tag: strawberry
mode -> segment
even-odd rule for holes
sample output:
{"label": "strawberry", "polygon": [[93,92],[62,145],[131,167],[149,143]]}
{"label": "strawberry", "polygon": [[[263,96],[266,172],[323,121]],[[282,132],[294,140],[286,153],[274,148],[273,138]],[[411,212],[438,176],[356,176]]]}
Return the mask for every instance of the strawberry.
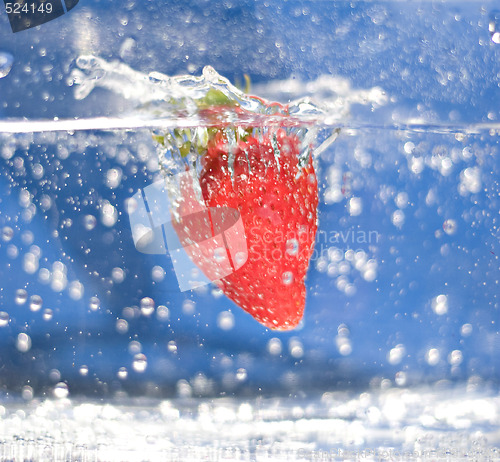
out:
{"label": "strawberry", "polygon": [[256,136],[249,134],[234,145],[230,144],[220,131],[211,140],[203,157],[200,184],[205,205],[211,209],[223,207],[238,210],[243,222],[248,250],[248,259],[241,267],[216,282],[227,296],[261,323],[270,329],[287,330],[295,328],[302,318],[305,304],[305,278],[313,248],[317,225],[317,208],[318,202],[317,181],[311,156],[303,167],[299,161],[300,142],[297,136],[287,134],[282,128],[272,133]]}

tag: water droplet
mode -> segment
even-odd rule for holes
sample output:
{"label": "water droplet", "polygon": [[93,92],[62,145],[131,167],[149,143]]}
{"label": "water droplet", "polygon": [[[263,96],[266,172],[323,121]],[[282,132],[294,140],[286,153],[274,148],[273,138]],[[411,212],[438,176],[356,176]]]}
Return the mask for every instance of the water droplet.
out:
{"label": "water droplet", "polygon": [[448,311],[448,300],[446,295],[440,294],[432,300],[432,308],[434,312],[438,315],[443,315],[447,313]]}
{"label": "water droplet", "polygon": [[114,282],[118,284],[122,283],[125,279],[125,273],[123,269],[118,267],[114,267],[116,268],[113,268],[111,273],[111,277]]}
{"label": "water droplet", "polygon": [[91,297],[89,303],[89,307],[92,311],[96,311],[100,309],[100,302],[99,298],[94,296],[95,297]]}
{"label": "water droplet", "polygon": [[127,368],[125,367],[120,367],[117,373],[118,378],[123,380],[127,378],[128,374]]}
{"label": "water droplet", "polygon": [[7,226],[5,226],[2,230],[2,239],[4,242],[8,242],[11,240],[14,235],[14,231],[11,227]]}
{"label": "water droplet", "polygon": [[461,351],[459,350],[454,350],[449,354],[448,359],[449,364],[453,366],[457,366],[461,364],[463,360],[463,355]]}
{"label": "water droplet", "polygon": [[481,175],[481,170],[477,167],[470,167],[463,170],[460,174],[460,178],[459,191],[461,195],[465,195],[468,193],[474,194],[479,192],[482,186]]}
{"label": "water droplet", "polygon": [[23,399],[27,401],[31,401],[33,399],[34,393],[32,387],[28,385],[27,385],[22,388],[22,390],[21,395]]}
{"label": "water droplet", "polygon": [[134,360],[133,361],[132,366],[135,372],[142,373],[146,370],[147,366],[147,358],[145,354],[139,353],[134,356]]}
{"label": "water droplet", "polygon": [[10,318],[8,313],[3,311],[0,311],[0,327],[4,327],[8,325],[9,321]]}
{"label": "water droplet", "polygon": [[17,350],[23,353],[28,352],[31,348],[31,339],[29,335],[25,333],[19,333],[17,337],[16,342],[16,346]]}
{"label": "water droplet", "polygon": [[95,216],[88,214],[90,215],[85,215],[83,219],[84,224],[84,228],[88,231],[90,231],[94,229],[97,223],[97,220]]}
{"label": "water droplet", "polygon": [[226,248],[221,247],[214,249],[214,260],[218,263],[220,263],[224,261],[227,257],[227,253],[225,249]]}
{"label": "water droplet", "polygon": [[177,351],[177,347],[176,342],[172,340],[168,342],[167,347],[168,351],[172,353],[176,353]]}
{"label": "water droplet", "polygon": [[276,338],[271,338],[267,344],[267,348],[268,352],[272,355],[277,355],[281,354],[282,350],[282,343],[280,339]]}
{"label": "water droplet", "polygon": [[405,215],[403,211],[398,209],[392,215],[391,220],[394,226],[398,227],[399,228],[403,226],[405,219]]}
{"label": "water droplet", "polygon": [[48,321],[52,320],[53,316],[53,310],[49,309],[45,309],[42,316],[44,321]]}
{"label": "water droplet", "polygon": [[69,297],[76,301],[80,300],[82,297],[84,292],[84,288],[83,284],[78,281],[73,281],[69,286]]}
{"label": "water droplet", "polygon": [[55,386],[53,390],[53,394],[55,398],[60,399],[68,398],[66,397],[69,395],[69,391],[68,386],[65,382],[60,382],[55,385]]}
{"label": "water droplet", "polygon": [[128,346],[128,350],[130,354],[134,355],[141,352],[142,351],[142,347],[141,342],[133,340],[135,341],[131,341]]}
{"label": "water droplet", "polygon": [[162,305],[161,305],[157,307],[156,314],[157,318],[161,321],[167,321],[169,318],[169,310],[166,306]]}
{"label": "water droplet", "polygon": [[348,204],[348,208],[350,216],[359,216],[362,212],[363,206],[362,199],[358,197],[353,197],[349,200]]}
{"label": "water droplet", "polygon": [[247,379],[247,373],[246,369],[242,368],[239,368],[236,373],[236,379],[239,381],[243,381]]}
{"label": "water droplet", "polygon": [[443,225],[443,229],[446,234],[451,235],[455,234],[457,230],[457,223],[455,220],[451,219],[448,219],[444,221]]}
{"label": "water droplet", "polygon": [[155,307],[155,303],[153,299],[149,297],[145,297],[141,300],[140,304],[141,312],[144,316],[150,316],[153,314]]}
{"label": "water droplet", "polygon": [[23,289],[19,289],[16,291],[15,298],[15,303],[18,305],[22,305],[27,302],[28,295],[27,291]]}
{"label": "water droplet", "polygon": [[246,262],[248,258],[248,254],[245,252],[237,252],[235,255],[235,261],[236,265],[238,268],[240,267]]}
{"label": "water droplet", "polygon": [[4,52],[0,52],[0,78],[2,78],[6,77],[9,73],[12,67],[14,61],[13,57],[10,53]]}
{"label": "water droplet", "polygon": [[440,360],[440,354],[439,350],[435,348],[430,348],[426,353],[426,359],[427,363],[431,366],[434,366],[438,364]]}
{"label": "water droplet", "polygon": [[118,319],[116,322],[115,327],[117,332],[121,334],[126,334],[124,333],[128,332],[128,323],[126,320],[122,319]]}
{"label": "water droplet", "polygon": [[113,168],[109,170],[108,170],[106,174],[106,185],[111,189],[117,188],[120,184],[122,179],[122,170],[118,168]]}
{"label": "water droplet", "polygon": [[182,309],[183,313],[187,315],[189,315],[194,314],[196,305],[195,306],[195,302],[191,300],[186,300],[183,302]]}
{"label": "water droplet", "polygon": [[496,10],[495,10],[490,13],[489,18],[489,23],[488,27],[491,38],[492,41],[497,44],[500,44],[500,11]]}
{"label": "water droplet", "polygon": [[301,358],[304,354],[304,350],[302,342],[300,340],[296,338],[292,338],[289,342],[289,351],[292,357],[297,358]]}
{"label": "water droplet", "polygon": [[399,344],[392,348],[389,352],[389,353],[387,357],[388,360],[391,365],[396,365],[400,363],[404,357],[404,356],[406,352],[404,345],[400,344]]}
{"label": "water droplet", "polygon": [[85,376],[87,376],[89,371],[89,369],[87,365],[82,365],[79,370],[80,375]]}
{"label": "water droplet", "polygon": [[461,334],[463,337],[467,337],[471,335],[473,330],[473,328],[471,324],[467,323],[461,326]]}
{"label": "water droplet", "polygon": [[285,285],[291,285],[294,279],[293,273],[290,271],[285,271],[282,275],[282,280]]}
{"label": "water droplet", "polygon": [[163,280],[166,274],[165,271],[161,266],[154,266],[152,270],[152,277],[153,281],[158,282],[164,281]]}
{"label": "water droplet", "polygon": [[118,213],[116,209],[112,204],[105,200],[101,207],[101,222],[107,227],[112,227],[116,224],[118,217]]}
{"label": "water droplet", "polygon": [[290,239],[286,242],[286,253],[290,255],[291,256],[295,256],[298,254],[299,248],[299,243],[297,239],[294,238]]}
{"label": "water droplet", "polygon": [[38,311],[41,309],[43,302],[42,297],[38,295],[34,295],[30,297],[30,304],[29,306],[31,311]]}
{"label": "water droplet", "polygon": [[217,318],[217,324],[220,329],[225,330],[231,330],[234,326],[235,322],[234,321],[234,315],[229,311],[224,311],[220,313],[219,314]]}

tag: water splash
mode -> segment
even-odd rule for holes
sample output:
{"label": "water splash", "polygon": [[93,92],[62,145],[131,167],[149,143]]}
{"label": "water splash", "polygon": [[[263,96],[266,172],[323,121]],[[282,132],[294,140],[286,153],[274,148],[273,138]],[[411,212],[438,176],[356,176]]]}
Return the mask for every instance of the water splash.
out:
{"label": "water splash", "polygon": [[[109,62],[94,56],[80,56],[76,61],[76,67],[72,73],[70,85],[75,85],[75,98],[84,100],[95,87],[105,88],[125,99],[137,102],[137,112],[150,118],[196,118],[198,125],[230,124],[257,125],[275,122],[295,124],[326,120],[330,123],[339,122],[347,117],[353,104],[367,105],[376,108],[388,103],[388,98],[383,89],[376,87],[370,89],[356,90],[352,89],[348,80],[332,76],[323,76],[312,82],[307,83],[292,79],[269,84],[265,88],[257,86],[257,93],[264,93],[269,99],[248,95],[230,83],[228,79],[219,74],[210,66],[204,66],[201,76],[183,75],[172,77],[155,71],[147,75],[134,70],[121,62]],[[290,101],[286,104],[274,102],[278,99]],[[218,106],[216,111],[212,110],[212,106]]]}

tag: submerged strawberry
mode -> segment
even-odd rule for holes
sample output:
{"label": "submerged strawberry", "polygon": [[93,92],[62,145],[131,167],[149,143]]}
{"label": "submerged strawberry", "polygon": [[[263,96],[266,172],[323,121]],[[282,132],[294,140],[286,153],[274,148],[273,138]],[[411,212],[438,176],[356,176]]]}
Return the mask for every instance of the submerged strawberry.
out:
{"label": "submerged strawberry", "polygon": [[300,165],[299,139],[281,129],[273,133],[256,137],[249,135],[232,146],[219,132],[209,143],[203,161],[200,183],[205,205],[211,209],[221,207],[235,209],[239,212],[244,226],[248,251],[247,261],[241,267],[234,265],[235,271],[216,282],[227,296],[261,323],[272,329],[287,330],[296,327],[302,318],[305,304],[305,278],[313,248],[317,225],[317,207],[318,203],[317,182],[311,156],[304,167]]}

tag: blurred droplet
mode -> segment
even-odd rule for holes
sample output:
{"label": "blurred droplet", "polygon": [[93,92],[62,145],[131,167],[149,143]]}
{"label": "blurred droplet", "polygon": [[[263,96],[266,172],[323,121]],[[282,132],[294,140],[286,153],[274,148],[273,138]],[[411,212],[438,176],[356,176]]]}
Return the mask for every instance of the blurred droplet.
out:
{"label": "blurred droplet", "polygon": [[17,350],[23,353],[28,352],[31,348],[31,339],[29,335],[25,333],[19,333],[17,337],[16,342],[16,346]]}
{"label": "blurred droplet", "polygon": [[297,239],[293,238],[289,239],[286,243],[286,252],[291,256],[295,256],[298,254],[299,248],[299,243]]}
{"label": "blurred droplet", "polygon": [[0,311],[0,327],[4,327],[8,325],[10,317],[8,313],[4,311]]}
{"label": "blurred droplet", "polygon": [[426,355],[426,359],[427,363],[431,366],[434,366],[438,364],[440,360],[440,354],[439,350],[435,348],[432,348],[427,351]]}
{"label": "blurred droplet", "polygon": [[31,311],[38,311],[41,309],[43,302],[42,297],[38,295],[32,295],[30,299],[30,304],[29,306]]}
{"label": "blurred droplet", "polygon": [[94,229],[97,223],[97,220],[95,216],[88,214],[90,215],[85,215],[83,220],[84,222],[84,226],[87,231],[90,231]]}
{"label": "blurred droplet", "polygon": [[448,219],[443,222],[443,229],[446,234],[451,235],[455,234],[457,230],[457,224],[455,220],[451,219]]}
{"label": "blurred droplet", "polygon": [[147,358],[145,354],[140,353],[135,355],[133,361],[132,366],[134,370],[138,373],[144,373],[147,367]]}
{"label": "blurred droplet", "polygon": [[8,242],[11,240],[14,235],[14,231],[11,227],[7,226],[5,226],[2,230],[2,239],[4,242]]}
{"label": "blurred droplet", "polygon": [[15,296],[15,300],[14,300],[17,305],[22,305],[27,302],[28,295],[27,291],[23,289],[18,289],[16,292]]}
{"label": "blurred droplet", "polygon": [[217,318],[217,324],[220,329],[225,330],[231,330],[234,326],[234,315],[229,311],[224,311],[220,313],[219,314]]}
{"label": "blurred droplet", "polygon": [[169,310],[166,306],[162,305],[160,305],[157,307],[156,314],[157,318],[161,321],[165,321],[169,319]]}
{"label": "blurred droplet", "polygon": [[27,401],[31,401],[33,399],[34,393],[32,387],[28,385],[27,385],[23,387],[21,393],[22,398]]}
{"label": "blurred droplet", "polygon": [[490,35],[492,41],[497,44],[500,44],[500,11],[495,10],[490,13],[489,17],[489,21],[488,28]]}
{"label": "blurred droplet", "polygon": [[286,271],[282,274],[282,278],[283,284],[288,285],[292,284],[293,280],[294,280],[293,273],[290,271]]}
{"label": "blurred droplet", "polygon": [[80,375],[85,376],[87,376],[89,371],[89,369],[87,365],[82,365],[79,369],[79,371]]}
{"label": "blurred droplet", "polygon": [[117,374],[118,378],[123,380],[127,378],[128,374],[127,368],[126,367],[122,367],[118,370]]}
{"label": "blurred droplet", "polygon": [[141,300],[140,304],[141,312],[144,316],[150,316],[153,314],[155,307],[155,303],[153,299],[149,297],[145,297]]}
{"label": "blurred droplet", "polygon": [[154,266],[152,270],[152,277],[153,281],[158,282],[164,281],[163,280],[166,274],[165,271],[161,266]]}
{"label": "blurred droplet", "polygon": [[439,295],[433,299],[432,304],[432,308],[434,312],[438,315],[443,315],[447,313],[448,311],[448,299],[446,295],[442,294]]}
{"label": "blurred droplet", "polygon": [[93,311],[97,311],[100,307],[100,302],[99,298],[95,297],[91,297],[89,303],[89,308]]}
{"label": "blurred droplet", "polygon": [[60,382],[55,385],[55,386],[53,390],[53,394],[55,398],[59,399],[63,399],[67,397],[69,395],[69,391],[68,386],[65,382]]}
{"label": "blurred droplet", "polygon": [[9,73],[12,67],[14,61],[13,57],[10,53],[4,52],[0,52],[0,78],[2,78],[6,77]]}

